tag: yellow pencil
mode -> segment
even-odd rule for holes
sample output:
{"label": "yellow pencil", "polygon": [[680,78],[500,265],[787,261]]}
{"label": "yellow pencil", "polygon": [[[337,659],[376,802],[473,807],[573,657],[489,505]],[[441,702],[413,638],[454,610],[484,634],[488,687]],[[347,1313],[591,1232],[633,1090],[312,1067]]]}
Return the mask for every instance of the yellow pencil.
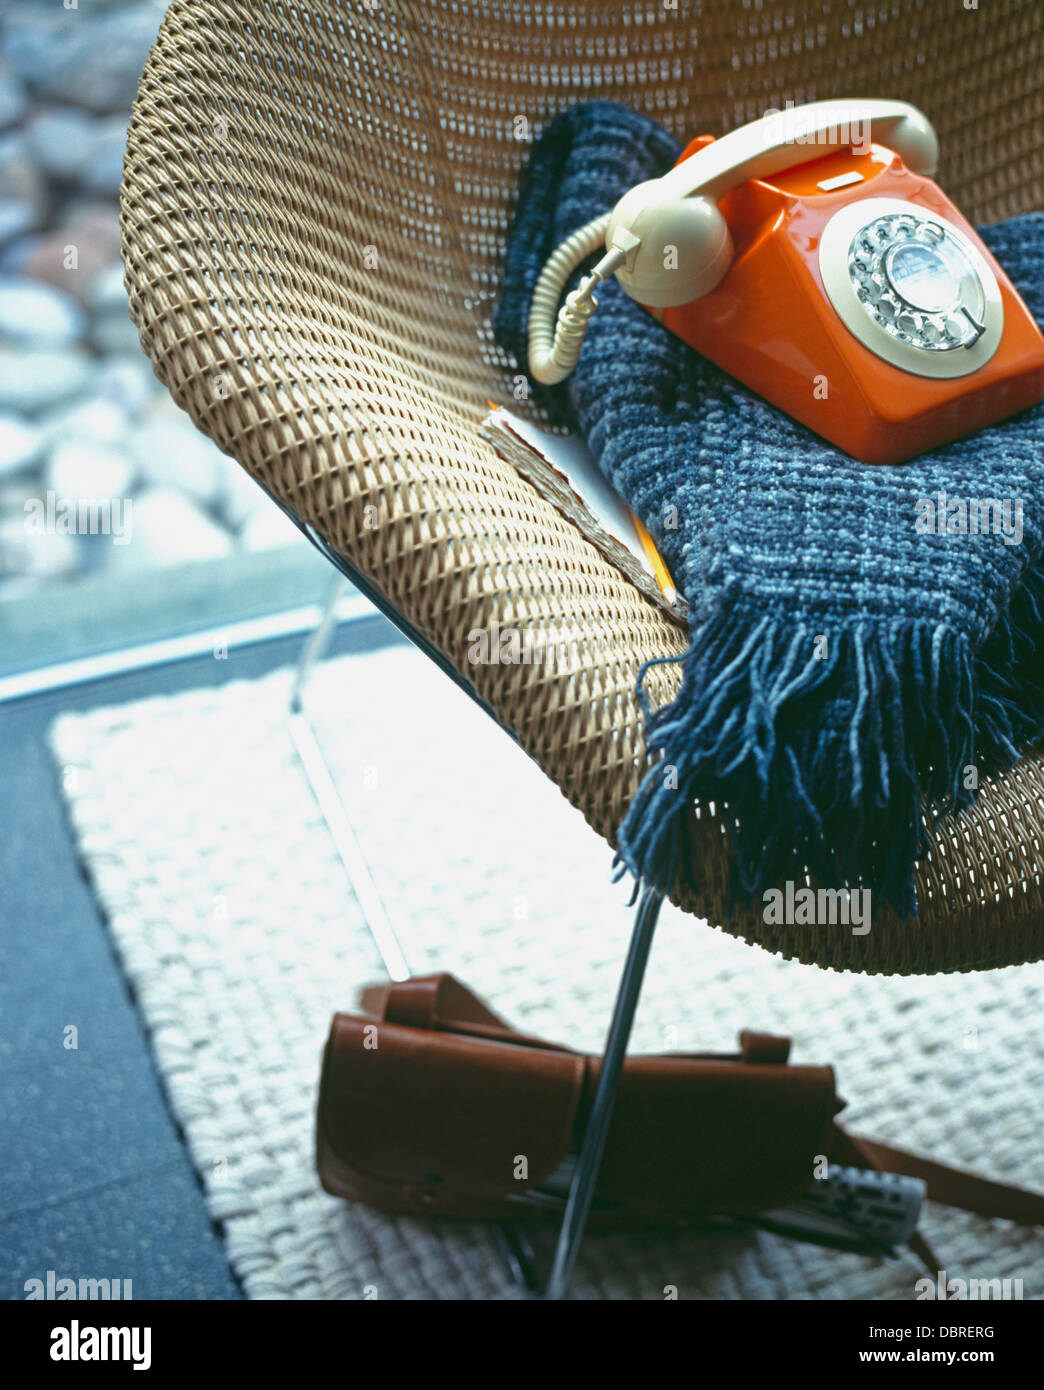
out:
{"label": "yellow pencil", "polygon": [[655,579],[665,600],[672,605],[676,602],[678,595],[671,576],[650,534],[637,516],[631,511],[631,516],[640,541],[653,569]]}

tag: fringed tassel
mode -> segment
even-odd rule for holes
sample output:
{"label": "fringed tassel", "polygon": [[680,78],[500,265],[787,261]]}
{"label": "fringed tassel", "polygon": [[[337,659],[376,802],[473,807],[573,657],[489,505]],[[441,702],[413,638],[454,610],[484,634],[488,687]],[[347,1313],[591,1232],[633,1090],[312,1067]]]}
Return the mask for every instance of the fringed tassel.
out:
{"label": "fringed tassel", "polygon": [[999,620],[976,660],[978,742],[985,767],[992,771],[1012,765],[1026,748],[1044,744],[1044,566],[1037,566],[1014,592],[1009,611]]}
{"label": "fringed tassel", "polygon": [[[620,829],[618,862],[639,880],[669,892],[679,878],[691,890],[699,889],[700,865],[692,839],[692,803],[713,803],[731,827],[736,892],[755,895],[789,878],[801,880],[806,867],[825,886],[869,887],[906,918],[916,913],[913,866],[927,848],[925,802],[938,816],[971,800],[982,777],[1015,758],[1017,738],[1042,715],[1025,708],[1026,689],[1005,689],[998,678],[982,702],[987,728],[976,737],[976,684],[981,674],[965,639],[946,627],[915,620],[859,624],[839,631],[746,611],[742,602],[731,604],[700,628],[683,661],[682,689],[671,704],[647,713],[646,746],[662,758],[646,775]],[[1044,589],[1039,572],[994,640],[1026,649],[1033,612],[1041,610]]]}

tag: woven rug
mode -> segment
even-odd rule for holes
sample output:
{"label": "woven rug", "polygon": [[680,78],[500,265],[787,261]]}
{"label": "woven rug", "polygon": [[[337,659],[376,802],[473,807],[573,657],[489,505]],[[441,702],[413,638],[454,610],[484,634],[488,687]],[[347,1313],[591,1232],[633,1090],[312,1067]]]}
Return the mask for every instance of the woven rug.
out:
{"label": "woven rug", "polygon": [[[253,1298],[505,1299],[517,1297],[484,1226],[383,1216],[323,1194],[313,1170],[313,1125],[319,1058],[333,1010],[353,1007],[358,986],[383,977],[380,962],[299,763],[286,725],[290,672],[61,718],[51,730],[74,833],[149,1032],[162,1079],[237,1275]],[[452,970],[517,1026],[584,1049],[601,1049],[631,924],[624,886],[610,884],[610,850],[500,730],[418,653],[398,647],[321,666],[308,689],[307,706],[413,971]],[[1026,1185],[1044,1186],[1040,1099],[1044,1091],[1044,965],[965,976],[890,978],[843,975],[778,959],[668,908],[659,927],[632,1042],[633,1050],[731,1050],[741,1026],[791,1034],[796,1062],[833,1062],[852,1128]],[[672,1286],[681,1299],[912,1299],[923,1268],[907,1253],[888,1263],[750,1231],[680,1236],[591,1235],[584,1242],[572,1296],[661,1300]],[[932,1206],[922,1223],[949,1277],[1022,1278],[1026,1299],[1042,1296],[1044,1234]]]}

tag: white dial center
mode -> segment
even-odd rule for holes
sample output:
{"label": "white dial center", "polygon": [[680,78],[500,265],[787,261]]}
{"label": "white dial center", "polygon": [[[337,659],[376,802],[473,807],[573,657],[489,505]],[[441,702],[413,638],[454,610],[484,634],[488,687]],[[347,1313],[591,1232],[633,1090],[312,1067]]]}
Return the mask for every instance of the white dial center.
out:
{"label": "white dial center", "polygon": [[926,312],[937,312],[953,305],[960,297],[960,277],[941,251],[934,246],[911,240],[894,245],[887,253],[884,262],[885,273],[893,289],[907,303]]}

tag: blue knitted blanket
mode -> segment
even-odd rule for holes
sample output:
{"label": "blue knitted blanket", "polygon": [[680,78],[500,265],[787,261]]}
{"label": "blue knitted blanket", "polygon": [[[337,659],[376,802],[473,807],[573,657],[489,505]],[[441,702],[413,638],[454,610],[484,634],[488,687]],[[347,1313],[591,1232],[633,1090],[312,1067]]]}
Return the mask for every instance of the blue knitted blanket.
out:
{"label": "blue knitted blanket", "polygon": [[[619,859],[638,878],[668,890],[679,875],[698,891],[701,866],[694,851],[692,803],[712,801],[729,812],[736,893],[755,894],[810,869],[823,885],[870,888],[906,916],[915,914],[914,870],[935,817],[971,801],[984,780],[1044,738],[1044,414],[1040,408],[899,466],[870,466],[853,460],[756,396],[666,331],[613,280],[602,286],[576,371],[561,386],[531,388],[553,419],[579,429],[608,478],[648,526],[690,607],[691,636],[676,700],[647,714],[646,744],[664,760],[647,773],[619,832]],[[658,124],[613,102],[575,106],[552,121],[534,147],[523,177],[493,329],[525,371],[528,306],[542,263],[563,238],[613,205],[631,186],[667,171],[681,149]],[[983,229],[982,236],[1037,318],[1044,319],[1044,215],[1033,214]],[[1008,534],[962,532],[961,519],[980,498],[1007,501]]]}

